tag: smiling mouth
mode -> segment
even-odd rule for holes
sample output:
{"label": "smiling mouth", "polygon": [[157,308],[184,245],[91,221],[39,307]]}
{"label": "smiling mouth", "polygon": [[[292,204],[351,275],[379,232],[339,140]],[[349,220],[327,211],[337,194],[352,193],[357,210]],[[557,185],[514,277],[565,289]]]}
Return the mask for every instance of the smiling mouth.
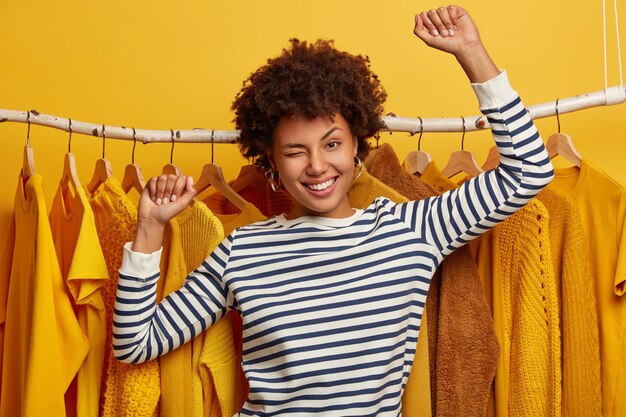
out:
{"label": "smiling mouth", "polygon": [[337,178],[332,178],[322,183],[316,184],[304,184],[305,186],[311,190],[316,191],[322,191],[327,189],[335,183],[336,179]]}

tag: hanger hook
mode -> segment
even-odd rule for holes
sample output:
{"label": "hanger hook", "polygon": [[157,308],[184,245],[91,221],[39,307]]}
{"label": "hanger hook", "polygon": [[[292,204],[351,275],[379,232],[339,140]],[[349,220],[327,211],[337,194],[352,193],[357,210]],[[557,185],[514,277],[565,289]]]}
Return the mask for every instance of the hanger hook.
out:
{"label": "hanger hook", "polygon": [[418,151],[422,150],[421,149],[421,141],[423,133],[423,122],[422,118],[418,116],[418,118],[420,122],[420,127],[418,141]]}
{"label": "hanger hook", "polygon": [[464,140],[466,132],[465,122],[465,118],[462,116],[461,115],[462,123],[462,131],[461,146],[461,150],[464,150]]}
{"label": "hanger hook", "polygon": [[131,159],[131,163],[134,164],[135,162],[135,158],[136,140],[136,131],[134,127],[132,127],[133,135],[133,145]]}
{"label": "hanger hook", "polygon": [[72,130],[72,122],[71,118],[68,118],[68,128],[69,132],[68,145],[68,153],[71,153],[71,148]]}
{"label": "hanger hook", "polygon": [[211,164],[214,164],[214,129],[212,129],[211,135],[210,140],[211,138]]}
{"label": "hanger hook", "polygon": [[558,103],[559,105],[559,98],[557,98],[556,101],[555,106],[557,122],[557,133],[559,133],[561,132],[560,121]]}
{"label": "hanger hook", "polygon": [[174,132],[173,129],[170,129],[171,133],[171,145],[170,160],[170,164],[173,164],[174,144],[175,144]]}
{"label": "hanger hook", "polygon": [[106,139],[105,126],[103,123],[102,128],[102,159],[105,159],[105,147]]}
{"label": "hanger hook", "polygon": [[26,141],[27,146],[29,145],[30,131],[31,124],[30,119],[30,110],[28,110],[27,113],[27,143]]}

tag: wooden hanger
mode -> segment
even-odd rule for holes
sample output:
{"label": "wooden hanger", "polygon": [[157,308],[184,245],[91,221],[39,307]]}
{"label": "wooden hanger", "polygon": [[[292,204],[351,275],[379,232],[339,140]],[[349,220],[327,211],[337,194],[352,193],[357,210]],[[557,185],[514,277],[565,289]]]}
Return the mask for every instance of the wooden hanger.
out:
{"label": "wooden hanger", "polygon": [[74,155],[71,152],[71,140],[72,134],[71,119],[67,119],[69,120],[69,128],[68,151],[64,157],[64,164],[60,184],[63,190],[66,190],[69,185],[72,185],[75,190],[81,186],[79,178],[77,174],[75,159]]}
{"label": "wooden hanger", "polygon": [[482,169],[485,171],[493,169],[499,164],[500,160],[500,153],[498,147],[494,145],[489,149],[487,157],[485,161],[482,166]]}
{"label": "wooden hanger", "polygon": [[550,158],[553,159],[557,156],[560,155],[579,168],[582,162],[582,157],[575,147],[572,139],[569,135],[562,133],[557,133],[552,135],[548,138],[546,147]]}
{"label": "wooden hanger", "polygon": [[468,173],[471,177],[475,177],[484,171],[478,163],[473,153],[468,151],[464,150],[465,124],[465,120],[463,117],[463,134],[461,140],[461,150],[452,152],[447,164],[442,170],[443,175],[449,178],[461,172]]}
{"label": "wooden hanger", "polygon": [[571,136],[561,133],[558,106],[558,100],[557,98],[556,103],[557,132],[549,137],[547,141],[546,146],[550,159],[554,159],[556,156],[560,155],[576,166],[580,168],[582,161],[582,157],[575,147]]}
{"label": "wooden hanger", "polygon": [[27,121],[28,125],[26,146],[25,144],[24,148],[23,157],[23,162],[21,171],[22,185],[25,186],[29,179],[36,174],[35,164],[34,159],[34,153],[32,148],[29,143],[30,129],[30,109],[27,113]]}
{"label": "wooden hanger", "polygon": [[243,210],[247,203],[247,201],[236,192],[226,181],[223,175],[221,167],[212,163],[204,165],[201,173],[195,185],[196,190],[198,194],[211,186],[215,187],[218,191],[240,210]]}
{"label": "wooden hanger", "polygon": [[410,152],[406,158],[407,173],[408,172],[413,175],[418,174],[422,174],[426,168],[433,160],[430,154],[426,152],[421,150],[421,140],[423,132],[423,122],[420,116],[419,118],[420,122],[420,128],[418,140],[418,150]]}
{"label": "wooden hanger", "polygon": [[174,133],[173,129],[170,129],[171,133],[171,141],[172,143],[171,148],[170,159],[170,163],[164,166],[162,170],[162,174],[167,175],[174,175],[179,176],[182,172],[179,167],[173,164],[173,157],[175,140],[174,139]]}
{"label": "wooden hanger", "polygon": [[138,165],[134,163],[135,150],[136,146],[136,133],[135,128],[132,128],[133,132],[133,147],[131,160],[131,164],[126,165],[122,182],[122,187],[125,193],[128,193],[131,189],[135,189],[138,193],[142,193],[145,186],[145,182],[142,173],[141,169]]}
{"label": "wooden hanger", "polygon": [[104,158],[105,154],[105,143],[106,139],[105,132],[105,127],[103,124],[102,130],[103,144],[103,148],[102,157],[96,161],[94,172],[92,177],[90,181],[87,186],[87,190],[91,193],[94,193],[99,186],[112,176],[112,171],[110,162]]}

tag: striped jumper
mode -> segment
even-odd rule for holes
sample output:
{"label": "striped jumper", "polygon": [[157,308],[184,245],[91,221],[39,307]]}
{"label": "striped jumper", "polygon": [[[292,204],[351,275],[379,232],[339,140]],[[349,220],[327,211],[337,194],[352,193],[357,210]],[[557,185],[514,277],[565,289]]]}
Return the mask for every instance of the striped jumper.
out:
{"label": "striped jumper", "polygon": [[549,183],[554,173],[539,134],[516,92],[511,88],[505,72],[483,84],[471,84],[477,94],[482,112],[487,116],[501,154],[501,165],[468,181],[458,189],[424,200],[398,204],[379,197],[368,207],[345,219],[306,217],[288,220],[282,215],[234,230],[199,267],[189,275],[183,287],[156,304],[156,290],[160,253],[144,254],[132,252],[127,243],[120,272],[114,321],[114,352],[118,359],[132,364],[150,360],[182,345],[210,326],[230,309],[236,309],[243,318],[243,367],[251,389],[240,416],[400,416],[402,394],[412,365],[425,301],[433,273],[445,256],[514,213]]}

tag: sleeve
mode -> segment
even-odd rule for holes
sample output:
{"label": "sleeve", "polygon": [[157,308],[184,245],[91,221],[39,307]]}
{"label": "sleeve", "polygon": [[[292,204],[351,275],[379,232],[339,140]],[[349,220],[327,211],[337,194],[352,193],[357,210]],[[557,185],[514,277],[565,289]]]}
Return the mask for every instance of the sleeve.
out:
{"label": "sleeve", "polygon": [[615,243],[617,254],[617,260],[614,278],[614,291],[617,296],[623,296],[626,291],[626,192],[622,192],[618,207],[616,223],[616,234],[617,238]]}
{"label": "sleeve", "polygon": [[479,101],[481,112],[486,115],[491,127],[493,137],[500,153],[500,164],[494,169],[483,173],[467,181],[460,187],[438,196],[418,201],[413,201],[396,206],[396,212],[420,237],[434,246],[444,257],[496,225],[523,207],[550,182],[554,175],[553,168],[542,140],[531,118],[517,94],[510,85],[506,74],[503,70],[498,76],[484,83],[472,85]]}
{"label": "sleeve", "polygon": [[130,249],[131,243],[125,244],[122,264],[119,273],[113,321],[113,350],[117,359],[127,363],[141,363],[162,355],[186,343],[205,330],[234,306],[234,299],[223,280],[234,237],[234,233],[223,240],[202,264],[189,275],[181,288],[171,293],[160,302],[156,304],[156,286],[160,275],[159,268],[161,250],[150,254],[137,253]]}

